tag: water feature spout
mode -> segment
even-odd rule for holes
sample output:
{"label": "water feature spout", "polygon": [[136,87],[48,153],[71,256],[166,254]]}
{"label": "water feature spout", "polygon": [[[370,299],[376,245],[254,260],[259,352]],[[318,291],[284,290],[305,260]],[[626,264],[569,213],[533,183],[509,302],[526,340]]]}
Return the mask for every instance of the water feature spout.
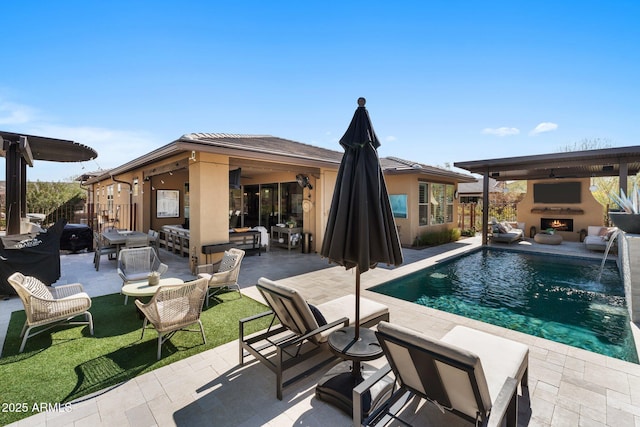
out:
{"label": "water feature spout", "polygon": [[621,232],[623,231],[619,229],[616,229],[611,235],[606,247],[602,261],[600,269],[598,276],[597,281],[599,284],[601,282],[601,278],[603,273],[603,269],[608,255],[611,247],[613,243]]}

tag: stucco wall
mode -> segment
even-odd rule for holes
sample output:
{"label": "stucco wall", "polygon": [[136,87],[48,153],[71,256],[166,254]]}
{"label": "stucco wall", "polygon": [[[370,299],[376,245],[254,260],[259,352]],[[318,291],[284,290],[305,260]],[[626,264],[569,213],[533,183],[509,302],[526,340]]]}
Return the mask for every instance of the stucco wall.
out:
{"label": "stucco wall", "polygon": [[[385,179],[387,186],[388,194],[407,194],[407,218],[395,218],[397,228],[398,228],[400,240],[402,245],[407,246],[413,245],[416,237],[423,233],[431,231],[437,231],[445,229],[451,229],[457,227],[457,207],[458,201],[454,199],[454,211],[453,222],[443,224],[419,226],[419,209],[418,205],[419,193],[419,176],[409,174],[405,175],[387,175]],[[427,179],[425,182],[445,183],[455,185],[455,182],[447,182]]]}
{"label": "stucco wall", "polygon": [[[525,222],[525,234],[528,238],[531,226],[535,226],[538,231],[540,230],[540,218],[550,218],[554,219],[567,218],[574,219],[573,232],[557,231],[566,241],[579,241],[580,233],[581,230],[586,230],[589,225],[603,225],[603,206],[595,200],[589,189],[590,183],[590,178],[584,179],[566,179],[566,181],[579,181],[581,184],[581,203],[576,204],[550,203],[534,203],[533,198],[533,183],[553,183],[559,181],[554,179],[547,180],[527,181],[527,192],[523,200],[518,204],[517,211],[517,218],[519,222]],[[580,214],[563,212],[560,210],[569,208],[572,209],[579,209],[584,212]],[[547,208],[547,212],[539,213],[530,212],[534,209],[544,209]]]}

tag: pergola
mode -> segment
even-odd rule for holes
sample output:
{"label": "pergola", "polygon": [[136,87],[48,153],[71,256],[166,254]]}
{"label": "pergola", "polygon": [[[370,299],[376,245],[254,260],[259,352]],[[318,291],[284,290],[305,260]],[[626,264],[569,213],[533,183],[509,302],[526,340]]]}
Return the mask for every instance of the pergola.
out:
{"label": "pergola", "polygon": [[2,141],[2,154],[6,159],[6,205],[7,235],[20,233],[20,221],[26,214],[26,184],[27,178],[26,165],[33,167],[35,160],[39,160],[59,162],[75,162],[91,160],[97,157],[97,153],[94,149],[72,141],[0,131],[0,137]]}
{"label": "pergola", "polygon": [[488,192],[489,177],[499,181],[520,180],[579,178],[610,176],[618,176],[620,188],[627,192],[627,176],[637,174],[640,170],[640,146],[630,146],[602,149],[564,152],[548,154],[462,162],[455,162],[454,166],[474,173],[483,175],[483,216],[482,241],[486,246],[488,235]]}

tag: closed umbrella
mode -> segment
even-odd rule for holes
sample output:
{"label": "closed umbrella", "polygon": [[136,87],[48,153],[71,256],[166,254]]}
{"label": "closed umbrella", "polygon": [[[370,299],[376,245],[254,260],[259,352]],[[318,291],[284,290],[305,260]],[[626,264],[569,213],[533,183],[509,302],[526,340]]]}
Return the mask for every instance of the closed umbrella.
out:
{"label": "closed umbrella", "polygon": [[402,253],[385,182],[377,152],[380,143],[374,131],[367,111],[365,107],[366,99],[358,98],[358,107],[348,128],[340,142],[345,151],[339,168],[326,229],[321,249],[321,256],[348,269],[355,268],[356,280],[355,288],[356,304],[355,339],[359,339],[360,309],[360,274],[376,267],[378,263],[399,266],[402,262]]}

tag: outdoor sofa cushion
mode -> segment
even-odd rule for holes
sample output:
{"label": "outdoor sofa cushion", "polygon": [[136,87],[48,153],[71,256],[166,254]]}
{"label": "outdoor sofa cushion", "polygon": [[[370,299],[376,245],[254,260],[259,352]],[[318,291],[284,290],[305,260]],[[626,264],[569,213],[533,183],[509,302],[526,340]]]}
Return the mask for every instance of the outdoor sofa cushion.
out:
{"label": "outdoor sofa cushion", "polygon": [[[587,235],[584,240],[585,247],[590,250],[601,251],[605,251],[608,243],[611,237],[612,233],[618,229],[616,227],[588,226],[587,231]],[[613,250],[617,249],[614,244],[611,249]]]}
{"label": "outdoor sofa cushion", "polygon": [[492,241],[497,242],[506,243],[510,243],[524,238],[524,230],[525,226],[524,222],[512,223],[504,221],[499,223],[494,220],[492,227]]}

